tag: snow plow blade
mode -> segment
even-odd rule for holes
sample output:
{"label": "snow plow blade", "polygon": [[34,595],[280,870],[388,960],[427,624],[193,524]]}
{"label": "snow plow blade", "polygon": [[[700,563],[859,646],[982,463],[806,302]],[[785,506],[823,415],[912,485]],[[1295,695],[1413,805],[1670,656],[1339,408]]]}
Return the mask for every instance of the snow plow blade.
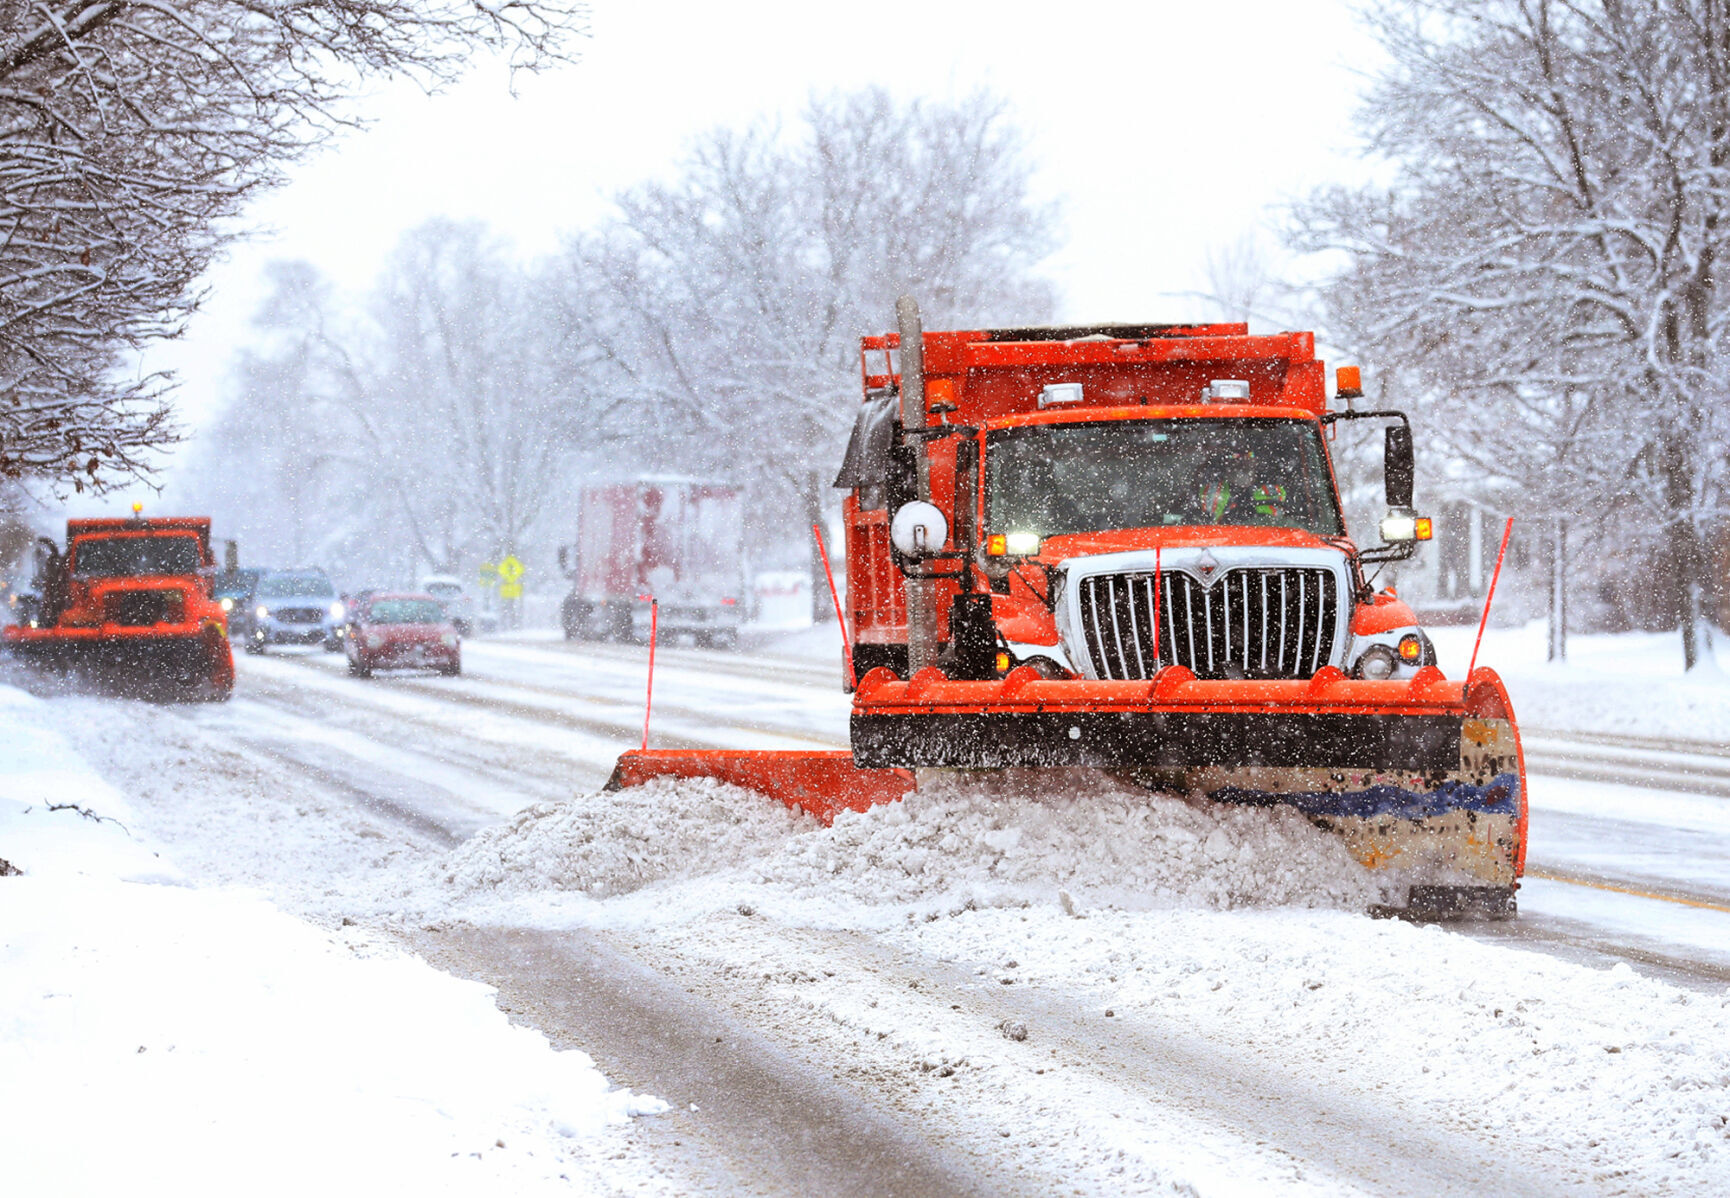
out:
{"label": "snow plow blade", "polygon": [[233,655],[225,635],[211,628],[194,635],[104,634],[95,629],[22,629],[8,628],[0,644],[17,660],[38,670],[71,675],[130,696],[177,701],[225,701],[231,696],[234,684]]}
{"label": "snow plow blade", "polygon": [[1451,682],[1431,666],[1407,681],[1354,681],[1330,666],[1308,681],[1201,681],[1185,668],[1169,667],[1150,682],[1048,680],[1026,667],[998,681],[955,681],[931,668],[904,682],[888,669],[873,670],[856,687],[849,752],[668,750],[624,753],[606,789],[637,786],[659,777],[710,777],[763,793],[830,823],[838,813],[895,801],[914,789],[916,769],[968,770],[1093,768],[1117,774],[1152,789],[1254,806],[1288,805],[1342,839],[1361,865],[1390,872],[1389,890],[1406,898],[1373,913],[1420,919],[1510,918],[1524,861],[1527,821],[1523,758],[1507,693],[1493,671],[1479,668],[1468,683]]}
{"label": "snow plow blade", "polygon": [[1526,827],[1524,767],[1513,713],[1500,679],[1489,669],[1476,670],[1468,683],[1450,682],[1433,666],[1404,681],[1354,681],[1330,666],[1308,681],[1204,680],[1174,665],[1149,682],[1048,680],[1025,666],[999,681],[959,682],[931,668],[904,682],[887,669],[872,670],[857,686],[851,729],[854,762],[863,769],[908,768],[982,769],[1088,767],[1125,774],[1152,788],[1253,805],[1288,804],[1343,838],[1359,861],[1372,869],[1396,869],[1410,879],[1411,913],[1425,918],[1513,914],[1512,895],[1523,867]]}
{"label": "snow plow blade", "polygon": [[656,778],[711,778],[763,793],[810,814],[826,825],[842,810],[860,811],[899,799],[915,787],[912,773],[902,769],[858,769],[848,751],[629,750],[620,756],[605,790],[613,790],[642,785]]}

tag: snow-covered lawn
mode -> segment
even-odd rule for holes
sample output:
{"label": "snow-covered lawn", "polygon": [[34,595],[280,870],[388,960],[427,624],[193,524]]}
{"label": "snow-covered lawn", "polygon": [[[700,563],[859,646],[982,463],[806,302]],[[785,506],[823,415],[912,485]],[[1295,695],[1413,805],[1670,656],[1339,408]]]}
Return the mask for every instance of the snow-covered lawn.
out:
{"label": "snow-covered lawn", "polygon": [[606,1192],[613,1187],[595,1181],[631,1116],[661,1110],[659,1102],[612,1087],[583,1053],[554,1050],[540,1033],[510,1025],[485,986],[449,977],[356,929],[335,935],[286,915],[252,892],[194,887],[158,851],[133,834],[134,814],[126,798],[96,776],[48,722],[47,704],[0,686],[0,856],[21,872],[0,879],[0,1188],[14,1194],[112,1194],[148,1190],[198,1194]]}
{"label": "snow-covered lawn", "polygon": [[[1684,671],[1679,632],[1580,635],[1569,637],[1566,662],[1546,662],[1546,625],[1538,620],[1518,627],[1487,629],[1477,663],[1494,668],[1505,680],[1521,726],[1540,729],[1708,740],[1730,746],[1730,646],[1718,635],[1717,657],[1691,675]],[[1451,678],[1463,678],[1477,631],[1475,625],[1430,628],[1442,670]]]}

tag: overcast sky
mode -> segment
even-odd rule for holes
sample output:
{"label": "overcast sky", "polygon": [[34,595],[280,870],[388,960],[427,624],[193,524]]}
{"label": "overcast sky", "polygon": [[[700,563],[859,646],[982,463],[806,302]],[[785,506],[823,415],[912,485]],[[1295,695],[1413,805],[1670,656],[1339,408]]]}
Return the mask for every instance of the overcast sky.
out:
{"label": "overcast sky", "polygon": [[689,137],[709,127],[796,111],[812,92],[883,84],[899,95],[958,96],[984,85],[1008,98],[1039,165],[1038,191],[1065,204],[1067,244],[1049,263],[1069,318],[1137,321],[1192,316],[1198,305],[1173,296],[1201,286],[1205,257],[1267,223],[1270,208],[1320,182],[1360,176],[1350,116],[1375,53],[1344,2],[1018,4],[888,0],[849,5],[773,0],[723,2],[596,0],[581,63],[549,75],[517,77],[515,97],[503,67],[481,62],[457,88],[431,98],[410,87],[382,88],[365,106],[374,123],[301,167],[290,185],[257,201],[250,215],[270,232],[236,249],[210,278],[211,296],[185,341],[152,358],[181,372],[183,412],[194,425],[221,403],[236,345],[246,339],[264,262],[281,257],[307,258],[347,288],[364,288],[401,232],[434,215],[483,218],[529,255],[555,245],[560,233],[593,222],[619,188],[673,170]]}

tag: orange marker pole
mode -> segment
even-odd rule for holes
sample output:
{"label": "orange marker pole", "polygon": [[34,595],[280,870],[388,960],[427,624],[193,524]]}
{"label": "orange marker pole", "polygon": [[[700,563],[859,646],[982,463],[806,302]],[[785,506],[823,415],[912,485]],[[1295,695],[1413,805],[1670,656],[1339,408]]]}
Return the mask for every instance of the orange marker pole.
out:
{"label": "orange marker pole", "polygon": [[1507,548],[1514,517],[1509,517],[1506,523],[1489,589],[1486,595],[1486,599],[1466,678],[1468,684],[1475,665],[1486,626],[1491,603]]}
{"label": "orange marker pole", "polygon": [[658,600],[651,598],[651,624],[649,648],[648,676],[642,744],[642,750],[646,752],[648,747],[650,716],[652,708],[652,697],[653,677],[658,626]]}
{"label": "orange marker pole", "polygon": [[839,600],[837,589],[819,525],[814,523],[812,528],[823,564],[841,634],[844,658],[850,690],[857,684],[851,652],[850,637],[846,622],[845,615]]}

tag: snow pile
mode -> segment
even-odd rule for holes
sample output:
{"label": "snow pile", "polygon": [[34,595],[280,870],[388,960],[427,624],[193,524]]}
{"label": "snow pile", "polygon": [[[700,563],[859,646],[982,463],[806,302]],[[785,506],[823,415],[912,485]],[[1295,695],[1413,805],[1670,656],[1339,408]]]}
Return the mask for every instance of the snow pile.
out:
{"label": "snow pile", "polygon": [[571,889],[595,898],[621,895],[658,881],[727,880],[744,885],[769,885],[861,904],[906,904],[941,898],[967,904],[1053,900],[1062,891],[1118,907],[1288,905],[1363,907],[1381,897],[1382,885],[1353,859],[1343,844],[1291,809],[1241,807],[1149,794],[1088,771],[1031,772],[982,779],[946,778],[893,804],[840,815],[829,829],[753,792],[708,780],[668,781],[527,809],[512,823],[479,835],[447,858],[446,881],[461,890],[516,895]]}
{"label": "snow pile", "polygon": [[173,1178],[177,1192],[570,1193],[572,1177],[600,1187],[630,1116],[665,1109],[660,1102],[613,1089],[585,1054],[555,1051],[539,1033],[512,1026],[485,985],[458,980],[358,936],[349,944],[239,891],[194,889],[127,830],[131,815],[122,797],[94,775],[52,726],[49,706],[0,685],[0,855],[18,872],[0,875],[0,1175],[18,1193],[104,1194],[136,1189],[138,1178]]}
{"label": "snow pile", "polygon": [[48,725],[43,702],[13,687],[0,686],[0,859],[35,876],[93,875],[140,881],[181,881],[181,874],[125,832],[135,816],[121,795],[93,772]]}
{"label": "snow pile", "polygon": [[911,902],[958,891],[989,901],[1013,896],[1048,897],[1057,887],[1117,906],[1179,905],[1224,908],[1248,905],[1367,905],[1380,893],[1339,840],[1320,831],[1295,810],[1189,801],[1122,786],[1091,772],[1030,772],[982,780],[953,776],[895,803],[863,813],[844,812],[827,832],[800,837],[762,867],[761,877],[802,889],[823,889],[859,902]]}
{"label": "snow pile", "polygon": [[816,821],[749,790],[708,779],[657,779],[644,786],[595,793],[569,802],[538,804],[524,809],[512,821],[480,833],[453,852],[446,861],[446,882],[460,890],[526,893],[549,889],[579,891],[597,899],[630,892],[663,878],[708,875],[762,857],[804,829],[817,828]]}

